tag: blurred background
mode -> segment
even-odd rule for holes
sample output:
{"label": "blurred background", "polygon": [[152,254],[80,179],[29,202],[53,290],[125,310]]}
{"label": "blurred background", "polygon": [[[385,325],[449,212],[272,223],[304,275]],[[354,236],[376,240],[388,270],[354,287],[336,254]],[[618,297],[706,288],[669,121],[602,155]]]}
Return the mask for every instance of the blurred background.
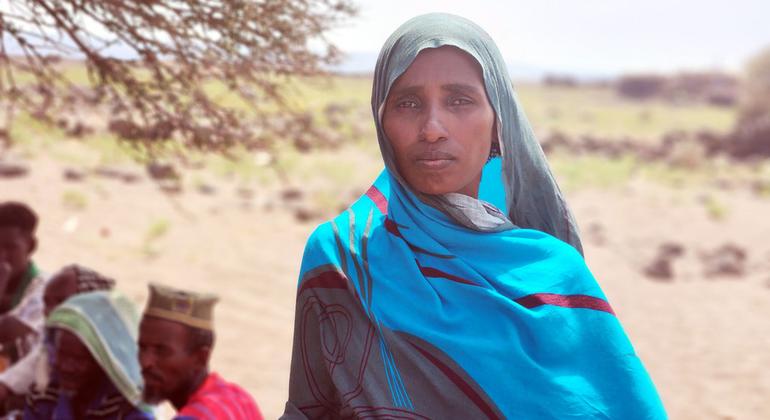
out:
{"label": "blurred background", "polygon": [[213,368],[252,392],[268,419],[280,416],[287,394],[296,283],[304,242],[316,225],[340,212],[363,193],[382,169],[370,108],[371,76],[380,46],[401,23],[418,14],[440,11],[466,16],[488,31],[506,59],[518,95],[581,227],[588,261],[655,382],[672,419],[770,419],[770,169],[770,3],[763,1],[708,2],[689,0],[538,2],[358,1],[230,2],[177,1],[131,6],[119,1],[0,1],[0,199],[28,202],[41,216],[37,262],[49,272],[74,261],[118,278],[118,287],[143,307],[149,280],[219,294]]}

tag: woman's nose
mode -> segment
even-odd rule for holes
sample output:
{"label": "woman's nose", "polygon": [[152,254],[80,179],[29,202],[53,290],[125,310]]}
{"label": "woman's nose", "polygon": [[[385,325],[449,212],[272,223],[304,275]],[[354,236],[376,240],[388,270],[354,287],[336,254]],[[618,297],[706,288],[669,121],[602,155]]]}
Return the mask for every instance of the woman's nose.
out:
{"label": "woman's nose", "polygon": [[441,111],[435,106],[428,107],[419,135],[421,141],[434,142],[444,140],[448,137],[448,133],[442,119]]}

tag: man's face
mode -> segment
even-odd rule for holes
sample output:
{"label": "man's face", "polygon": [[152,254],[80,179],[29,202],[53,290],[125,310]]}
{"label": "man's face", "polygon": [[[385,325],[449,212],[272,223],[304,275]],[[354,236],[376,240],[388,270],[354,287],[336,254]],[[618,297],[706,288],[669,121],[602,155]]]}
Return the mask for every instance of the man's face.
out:
{"label": "man's face", "polygon": [[189,331],[187,327],[179,323],[150,316],[144,316],[140,325],[139,340],[139,359],[145,384],[145,401],[149,403],[157,403],[174,397],[188,391],[191,383],[207,362],[206,358],[201,356],[201,351],[189,351]]}
{"label": "man's face", "polygon": [[10,279],[14,279],[23,275],[27,269],[29,264],[31,255],[34,249],[35,242],[33,237],[29,234],[24,232],[17,227],[7,226],[0,226],[0,264],[8,264],[11,270],[10,275]]}
{"label": "man's face", "polygon": [[97,382],[102,373],[101,369],[85,345],[81,342],[77,336],[66,330],[61,329],[57,331],[56,346],[56,355],[54,368],[58,374],[60,385],[62,389],[75,393]]}

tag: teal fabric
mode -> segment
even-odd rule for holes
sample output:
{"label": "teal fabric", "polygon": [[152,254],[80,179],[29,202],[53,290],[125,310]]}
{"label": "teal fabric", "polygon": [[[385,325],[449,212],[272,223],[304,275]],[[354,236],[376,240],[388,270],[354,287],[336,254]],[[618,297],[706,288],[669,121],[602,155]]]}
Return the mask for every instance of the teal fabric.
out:
{"label": "teal fabric", "polygon": [[49,316],[46,322],[46,327],[62,328],[72,332],[84,343],[113,384],[128,401],[136,405],[140,404],[143,387],[143,381],[138,360],[138,348],[137,344],[139,317],[134,305],[125,297],[116,292],[96,291],[73,296],[56,308]]}
{"label": "teal fabric", "polygon": [[[404,349],[415,342],[428,344],[438,359],[444,357],[456,366],[456,376],[468,377],[467,383],[492,409],[487,418],[546,419],[589,418],[616,419],[663,419],[667,417],[657,391],[602,291],[580,255],[573,247],[543,232],[524,228],[482,234],[459,225],[440,211],[425,204],[385,174],[372,187],[387,200],[387,214],[383,214],[369,193],[332,221],[319,226],[308,241],[302,264],[297,311],[314,299],[329,311],[312,315],[322,321],[333,316],[338,307],[359,307],[377,331],[387,382],[373,374],[362,379],[362,405],[396,408],[433,418],[440,407],[459,405],[456,418],[475,418],[473,399],[446,398],[457,390],[438,384],[440,376],[431,376],[431,389],[422,384],[425,368],[409,368],[426,364],[417,352],[393,354],[392,349]],[[352,303],[318,285],[318,277],[329,272],[342,273],[352,294]],[[324,403],[311,398],[320,392],[290,392],[291,407],[310,407]],[[301,383],[303,372],[312,372],[312,366],[297,367],[296,337],[292,372],[292,383]],[[348,350],[344,359],[352,364],[333,371],[357,370],[355,351]],[[308,331],[308,313],[305,309],[295,328]],[[332,376],[329,380],[337,388],[346,390],[345,378]],[[303,347],[322,353],[323,337],[317,347],[306,340]],[[378,400],[378,395],[386,395],[389,401]],[[336,395],[335,390],[326,390],[325,394]]]}
{"label": "teal fabric", "polygon": [[[517,99],[504,61],[494,42],[484,30],[469,20],[453,15],[436,13],[416,17],[403,24],[387,40],[380,53],[375,71],[372,95],[372,105],[380,148],[388,171],[401,185],[407,185],[398,173],[394,161],[393,152],[382,126],[382,108],[393,84],[423,49],[454,45],[474,57],[481,67],[488,98],[496,114],[502,157],[501,172],[497,175],[502,182],[495,184],[504,191],[507,207],[499,209],[518,227],[536,229],[552,235],[570,244],[582,253],[582,247],[576,223],[555,181],[541,148]],[[469,215],[452,202],[451,197],[419,196],[423,201],[443,211],[462,225],[476,230],[501,230],[511,227],[501,220],[499,228],[487,229],[479,228],[473,224],[474,215]]]}

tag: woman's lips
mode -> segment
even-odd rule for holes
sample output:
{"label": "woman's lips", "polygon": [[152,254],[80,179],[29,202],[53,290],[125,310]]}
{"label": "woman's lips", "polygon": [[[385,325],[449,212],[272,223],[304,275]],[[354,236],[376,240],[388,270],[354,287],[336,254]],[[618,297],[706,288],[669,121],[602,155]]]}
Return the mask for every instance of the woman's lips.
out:
{"label": "woman's lips", "polygon": [[456,159],[452,154],[439,151],[430,151],[418,154],[415,159],[417,166],[429,170],[441,170],[452,164]]}

